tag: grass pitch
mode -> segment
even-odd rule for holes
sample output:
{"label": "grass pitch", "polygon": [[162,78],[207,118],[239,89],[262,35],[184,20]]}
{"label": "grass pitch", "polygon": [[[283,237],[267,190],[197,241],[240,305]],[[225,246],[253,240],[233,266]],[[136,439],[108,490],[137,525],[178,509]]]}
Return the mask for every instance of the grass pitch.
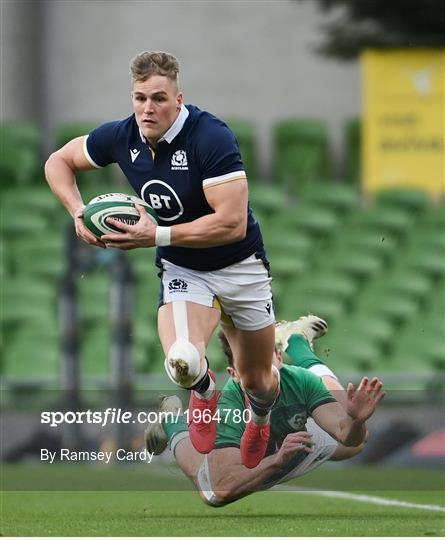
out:
{"label": "grass pitch", "polygon": [[[4,467],[3,484],[6,489],[18,486],[26,476],[30,483],[39,486],[38,478],[47,482],[54,476],[59,477],[64,469],[67,483],[76,486],[73,479],[87,479],[92,488],[96,484],[96,491],[4,491],[2,498],[2,534],[10,536],[443,536],[445,532],[445,513],[432,510],[377,505],[353,500],[344,500],[301,492],[270,491],[253,495],[223,508],[207,508],[185,481],[181,491],[167,491],[168,487],[159,471],[149,477],[146,469],[101,469],[85,467],[54,468],[50,467]],[[367,491],[365,494],[417,504],[445,506],[443,490],[404,491]],[[334,481],[336,475],[339,484],[348,475],[357,477],[361,472],[356,470],[326,470],[325,479]],[[409,477],[413,488],[422,489],[415,475],[425,477],[425,473],[412,473],[396,471],[394,475],[404,475],[404,480]],[[388,477],[388,471],[373,469],[373,476]],[[113,491],[97,491],[102,488],[108,488],[107,478],[115,487]],[[127,491],[130,482],[139,491]],[[321,483],[323,477],[320,470],[318,475]],[[167,476],[171,473],[171,468],[166,468]],[[125,490],[119,490],[119,482]]]}

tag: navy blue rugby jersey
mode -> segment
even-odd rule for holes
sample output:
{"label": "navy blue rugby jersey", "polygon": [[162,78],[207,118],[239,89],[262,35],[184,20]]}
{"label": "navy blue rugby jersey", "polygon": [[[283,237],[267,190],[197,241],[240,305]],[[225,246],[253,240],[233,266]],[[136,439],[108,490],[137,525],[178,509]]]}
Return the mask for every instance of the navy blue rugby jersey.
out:
{"label": "navy blue rugby jersey", "polygon": [[[134,114],[123,120],[106,123],[92,131],[85,140],[84,152],[91,165],[100,168],[112,163],[117,163],[137,194],[155,209],[160,219],[160,225],[166,226],[189,222],[214,212],[205,199],[204,190],[208,187],[246,177],[237,142],[229,128],[218,118],[192,105],[183,106],[177,119],[158,143],[156,150],[151,149],[136,122]],[[204,271],[216,270],[241,261],[254,253],[264,260],[265,256],[262,237],[259,226],[249,207],[246,239],[227,245],[208,248],[190,248],[170,246],[157,248],[157,265],[161,266],[161,258],[183,267]]]}

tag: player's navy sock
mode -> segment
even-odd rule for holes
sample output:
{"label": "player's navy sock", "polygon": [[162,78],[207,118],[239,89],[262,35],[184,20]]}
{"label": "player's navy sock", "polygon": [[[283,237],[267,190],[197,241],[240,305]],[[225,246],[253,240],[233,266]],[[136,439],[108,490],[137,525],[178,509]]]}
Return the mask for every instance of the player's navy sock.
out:
{"label": "player's navy sock", "polygon": [[207,371],[203,378],[196,384],[192,387],[191,386],[191,390],[193,390],[197,393],[202,395],[205,392],[209,389],[211,379],[209,375],[208,371]]}
{"label": "player's navy sock", "polygon": [[316,354],[312,351],[306,338],[299,334],[293,334],[289,339],[285,353],[290,357],[292,365],[308,369],[317,364],[324,364]]}
{"label": "player's navy sock", "polygon": [[210,399],[213,395],[216,388],[216,385],[214,381],[210,376],[208,372],[209,364],[207,357],[206,356],[207,367],[207,371],[203,378],[196,384],[190,389],[197,393],[201,399]]}
{"label": "player's navy sock", "polygon": [[248,396],[252,417],[253,422],[258,425],[263,425],[269,423],[271,410],[277,398],[276,396],[272,401],[266,402],[261,401],[256,398],[246,391],[246,395]]}

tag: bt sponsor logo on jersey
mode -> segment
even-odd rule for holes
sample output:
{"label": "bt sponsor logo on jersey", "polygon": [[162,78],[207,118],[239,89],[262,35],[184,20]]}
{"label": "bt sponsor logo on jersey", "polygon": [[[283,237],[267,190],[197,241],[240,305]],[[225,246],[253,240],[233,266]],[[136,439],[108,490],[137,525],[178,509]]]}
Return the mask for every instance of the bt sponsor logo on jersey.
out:
{"label": "bt sponsor logo on jersey", "polygon": [[159,218],[163,221],[173,221],[180,217],[184,212],[183,206],[178,196],[171,186],[160,180],[155,179],[145,183],[141,190],[141,198],[145,200],[156,212]]}
{"label": "bt sponsor logo on jersey", "polygon": [[177,150],[173,155],[171,161],[171,170],[188,170],[188,165],[186,153],[184,150]]}

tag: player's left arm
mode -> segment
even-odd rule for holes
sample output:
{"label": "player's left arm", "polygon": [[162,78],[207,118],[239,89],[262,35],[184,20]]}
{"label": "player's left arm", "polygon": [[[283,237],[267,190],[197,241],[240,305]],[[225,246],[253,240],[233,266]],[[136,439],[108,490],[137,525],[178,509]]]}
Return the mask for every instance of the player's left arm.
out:
{"label": "player's left arm", "polygon": [[232,502],[264,488],[264,486],[272,477],[279,476],[288,462],[298,453],[308,454],[312,452],[312,441],[310,433],[302,431],[287,435],[278,452],[263,459],[258,466],[253,469],[246,468],[241,462],[240,450],[236,447],[231,447],[216,449],[210,453],[208,459],[212,488],[217,498],[223,503]]}
{"label": "player's left arm", "polygon": [[338,441],[346,446],[358,446],[364,442],[366,437],[366,421],[370,418],[377,408],[386,393],[382,391],[382,382],[376,377],[371,380],[364,376],[356,390],[350,382],[347,389],[346,411],[338,402],[323,404],[312,411],[312,415],[316,423]]}

